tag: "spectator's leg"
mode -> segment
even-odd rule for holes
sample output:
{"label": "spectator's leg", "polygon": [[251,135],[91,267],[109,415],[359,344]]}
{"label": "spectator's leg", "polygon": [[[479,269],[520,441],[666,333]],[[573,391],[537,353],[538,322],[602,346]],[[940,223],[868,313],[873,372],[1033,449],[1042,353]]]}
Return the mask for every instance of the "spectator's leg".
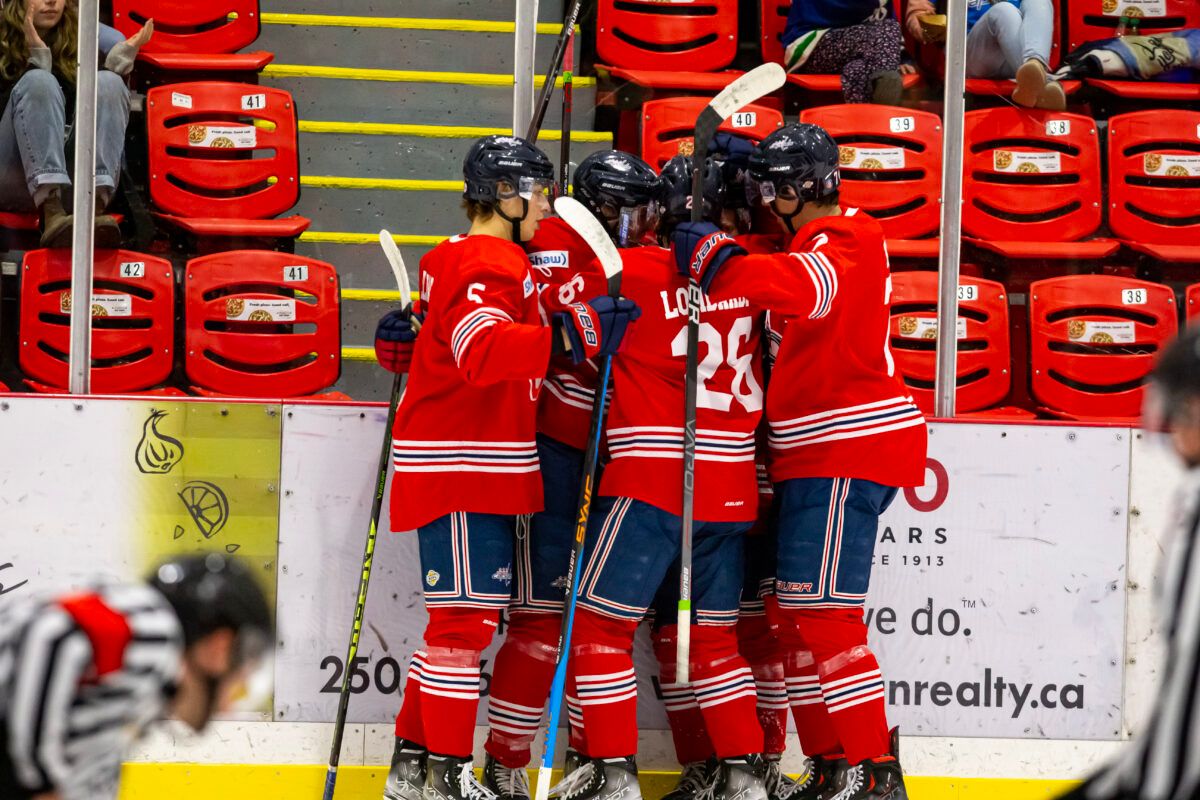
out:
{"label": "spectator's leg", "polygon": [[107,206],[113,195],[119,179],[130,106],[129,92],[121,76],[103,69],[97,76],[97,110],[96,169],[97,209],[101,210]]}
{"label": "spectator's leg", "polygon": [[1010,61],[1001,42],[1006,41],[1012,46],[1019,42],[1020,15],[1010,3],[1001,3],[988,10],[972,28],[967,36],[966,72],[968,78],[997,79],[1012,79],[1020,63],[1018,50],[1014,51],[1016,61]]}
{"label": "spectator's leg", "polygon": [[1020,9],[1022,20],[1022,65],[1018,71],[1018,78],[1024,73],[1026,86],[1034,93],[1034,105],[1039,108],[1062,110],[1066,107],[1066,97],[1062,86],[1056,81],[1048,77],[1054,18],[1054,10],[1051,0],[1024,0]]}
{"label": "spectator's leg", "polygon": [[808,60],[799,71],[811,74],[840,74],[845,103],[875,102],[893,104],[899,103],[902,86],[898,70],[902,46],[899,23],[894,18],[878,22],[871,22],[844,28],[831,30],[821,39]]}
{"label": "spectator's leg", "polygon": [[35,210],[32,197],[29,193],[15,125],[13,104],[9,102],[0,118],[0,210],[15,212],[27,212]]}
{"label": "spectator's leg", "polygon": [[21,162],[25,185],[35,207],[41,207],[52,191],[70,185],[65,152],[65,98],[56,78],[48,71],[36,69],[26,72],[17,82],[12,91],[6,116],[11,115],[13,130]]}

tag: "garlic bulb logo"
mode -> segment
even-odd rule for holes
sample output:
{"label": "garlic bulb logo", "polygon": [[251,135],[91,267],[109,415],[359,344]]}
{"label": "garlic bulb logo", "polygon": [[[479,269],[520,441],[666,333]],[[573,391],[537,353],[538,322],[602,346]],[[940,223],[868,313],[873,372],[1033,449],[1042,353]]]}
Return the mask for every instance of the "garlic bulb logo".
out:
{"label": "garlic bulb logo", "polygon": [[168,412],[154,409],[144,423],[142,435],[135,452],[135,463],[139,471],[146,474],[167,474],[182,460],[184,452],[183,444],[177,439],[158,431],[158,423],[166,416]]}

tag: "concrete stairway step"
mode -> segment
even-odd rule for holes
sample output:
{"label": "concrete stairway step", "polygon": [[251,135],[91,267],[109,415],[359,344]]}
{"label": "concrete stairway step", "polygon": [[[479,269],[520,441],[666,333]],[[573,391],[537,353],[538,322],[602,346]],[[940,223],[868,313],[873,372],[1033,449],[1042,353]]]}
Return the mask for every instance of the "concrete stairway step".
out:
{"label": "concrete stairway step", "polygon": [[[262,13],[306,13],[348,15],[393,16],[401,11],[405,16],[420,17],[474,19],[508,21],[513,21],[515,3],[510,1],[488,0],[404,0],[400,4],[393,0],[262,0],[261,9]],[[562,22],[565,5],[563,0],[539,0],[538,13],[538,22]]]}

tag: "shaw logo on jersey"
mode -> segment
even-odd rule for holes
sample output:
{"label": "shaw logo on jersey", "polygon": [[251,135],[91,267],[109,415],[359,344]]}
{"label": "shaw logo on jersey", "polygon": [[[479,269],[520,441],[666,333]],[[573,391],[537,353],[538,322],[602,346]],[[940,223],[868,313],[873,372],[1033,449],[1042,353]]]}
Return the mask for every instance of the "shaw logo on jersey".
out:
{"label": "shaw logo on jersey", "polygon": [[[659,291],[664,311],[664,319],[669,320],[688,316],[688,287],[680,287],[674,291],[674,305],[668,291]],[[733,310],[749,307],[751,303],[744,297],[735,297],[715,301],[703,295],[700,307],[702,313],[714,311]]]}
{"label": "shaw logo on jersey", "polygon": [[540,251],[529,254],[528,258],[531,266],[549,279],[554,269],[565,269],[569,267],[569,252],[562,250]]}

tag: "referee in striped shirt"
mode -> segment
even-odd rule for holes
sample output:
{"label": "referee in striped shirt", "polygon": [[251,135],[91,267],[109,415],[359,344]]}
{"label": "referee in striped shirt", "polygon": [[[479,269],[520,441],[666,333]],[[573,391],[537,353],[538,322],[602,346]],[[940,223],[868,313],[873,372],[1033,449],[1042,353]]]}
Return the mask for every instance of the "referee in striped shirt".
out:
{"label": "referee in striped shirt", "polygon": [[1153,713],[1141,734],[1130,743],[1117,760],[1103,768],[1068,796],[1073,800],[1186,800],[1200,797],[1200,324],[1192,328],[1165,351],[1153,373],[1145,423],[1148,429],[1168,431],[1174,449],[1188,470],[1174,509],[1174,541],[1168,544],[1161,585],[1157,587],[1169,641],[1162,682]]}
{"label": "referee in striped shirt", "polygon": [[239,690],[273,643],[271,616],[265,597],[246,565],[219,554],[185,556],[162,564],[146,584],[102,586],[67,596],[18,602],[0,608],[0,797],[4,800],[114,800],[121,763],[129,747],[148,724],[169,713],[198,731]]}

